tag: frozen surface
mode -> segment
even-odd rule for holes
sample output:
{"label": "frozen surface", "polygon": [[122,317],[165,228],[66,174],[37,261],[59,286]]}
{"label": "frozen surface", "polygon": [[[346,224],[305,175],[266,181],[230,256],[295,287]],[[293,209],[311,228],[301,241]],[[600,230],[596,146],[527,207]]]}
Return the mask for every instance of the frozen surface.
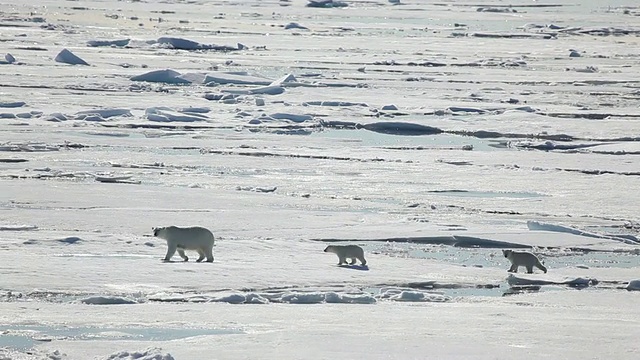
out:
{"label": "frozen surface", "polygon": [[[640,249],[639,188],[640,71],[638,59],[640,8],[617,0],[569,2],[555,1],[470,2],[392,1],[90,1],[27,0],[1,3],[0,126],[0,359],[327,359],[331,358],[420,359],[428,356],[445,359],[636,359],[638,354]],[[216,235],[215,263],[162,262],[167,243],[152,236],[152,226],[206,226]],[[529,249],[539,255],[549,273],[510,274],[501,248]],[[336,266],[337,256],[322,251],[330,242],[362,245],[369,267]]]}

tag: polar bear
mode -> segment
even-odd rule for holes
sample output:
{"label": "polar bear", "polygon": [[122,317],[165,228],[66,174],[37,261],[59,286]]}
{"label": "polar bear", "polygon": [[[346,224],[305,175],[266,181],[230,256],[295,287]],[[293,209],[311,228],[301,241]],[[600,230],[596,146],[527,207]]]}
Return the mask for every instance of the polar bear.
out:
{"label": "polar bear", "polygon": [[189,261],[184,250],[196,250],[199,255],[197,262],[201,262],[206,256],[206,262],[214,262],[213,254],[214,236],[210,230],[202,227],[185,227],[169,226],[163,227],[153,228],[153,233],[155,237],[161,238],[167,240],[168,249],[164,261],[168,262],[177,250],[180,256],[185,261]]}
{"label": "polar bear", "polygon": [[367,262],[364,257],[364,253],[363,249],[359,246],[355,245],[346,245],[342,246],[336,245],[330,245],[325,248],[324,252],[328,252],[335,253],[339,257],[339,261],[338,266],[342,265],[347,263],[346,259],[348,258],[352,261],[347,264],[353,265],[356,263],[356,258],[360,261],[362,266],[365,266]]}
{"label": "polar bear", "polygon": [[547,273],[547,268],[542,265],[537,256],[532,253],[528,252],[524,252],[509,250],[502,250],[504,257],[510,261],[512,265],[508,272],[512,272],[517,273],[518,267],[522,266],[526,267],[528,274],[533,273],[533,268],[534,266]]}

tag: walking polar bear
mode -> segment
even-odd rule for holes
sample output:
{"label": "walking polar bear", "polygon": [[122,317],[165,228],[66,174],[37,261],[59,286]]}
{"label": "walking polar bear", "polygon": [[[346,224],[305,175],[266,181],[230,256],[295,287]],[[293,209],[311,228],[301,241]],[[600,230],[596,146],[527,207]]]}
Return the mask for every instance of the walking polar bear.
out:
{"label": "walking polar bear", "polygon": [[[346,245],[342,246],[336,245],[330,245],[325,248],[324,252],[334,253],[338,256],[339,260],[338,266],[345,264],[352,265],[356,264],[356,259],[360,261],[362,266],[366,266],[367,263],[364,257],[364,253],[363,249],[359,246],[355,245]],[[351,261],[347,263],[347,259],[350,259]]]}
{"label": "walking polar bear", "polygon": [[214,236],[210,230],[202,227],[185,227],[170,226],[164,227],[153,228],[153,236],[166,240],[168,248],[164,261],[169,262],[176,251],[184,261],[189,261],[184,250],[196,250],[199,255],[197,262],[201,262],[206,258],[206,262],[214,262],[213,254]]}
{"label": "walking polar bear", "polygon": [[517,273],[519,267],[525,267],[529,274],[533,273],[533,267],[537,267],[545,273],[547,273],[547,269],[540,261],[537,256],[532,253],[523,251],[502,250],[504,257],[510,261],[512,265],[508,271],[508,272],[512,272]]}

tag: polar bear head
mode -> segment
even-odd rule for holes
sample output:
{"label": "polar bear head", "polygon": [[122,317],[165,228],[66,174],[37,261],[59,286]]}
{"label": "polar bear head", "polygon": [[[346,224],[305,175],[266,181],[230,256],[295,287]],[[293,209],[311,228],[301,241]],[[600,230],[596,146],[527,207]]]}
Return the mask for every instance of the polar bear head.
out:
{"label": "polar bear head", "polygon": [[152,228],[153,234],[156,237],[158,237],[161,232],[166,228],[163,227],[154,227]]}

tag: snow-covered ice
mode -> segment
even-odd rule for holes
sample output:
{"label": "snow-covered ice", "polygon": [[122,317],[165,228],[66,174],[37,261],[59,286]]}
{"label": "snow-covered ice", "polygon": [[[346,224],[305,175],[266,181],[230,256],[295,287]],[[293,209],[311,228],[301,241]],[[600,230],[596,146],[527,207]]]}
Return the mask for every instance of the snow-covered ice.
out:
{"label": "snow-covered ice", "polygon": [[[614,0],[566,2],[513,0],[510,4],[425,1],[313,0],[212,2],[91,0],[71,3],[59,0],[28,0],[0,4],[1,51],[0,103],[0,359],[332,359],[336,357],[378,359],[636,359],[638,353],[640,244],[639,141],[639,7]],[[167,243],[152,236],[153,226],[206,226],[216,235],[214,263],[162,262]],[[500,249],[529,249],[543,261],[549,273],[511,274]],[[367,266],[335,266],[335,256],[322,252],[330,244],[359,244],[366,252]]]}

